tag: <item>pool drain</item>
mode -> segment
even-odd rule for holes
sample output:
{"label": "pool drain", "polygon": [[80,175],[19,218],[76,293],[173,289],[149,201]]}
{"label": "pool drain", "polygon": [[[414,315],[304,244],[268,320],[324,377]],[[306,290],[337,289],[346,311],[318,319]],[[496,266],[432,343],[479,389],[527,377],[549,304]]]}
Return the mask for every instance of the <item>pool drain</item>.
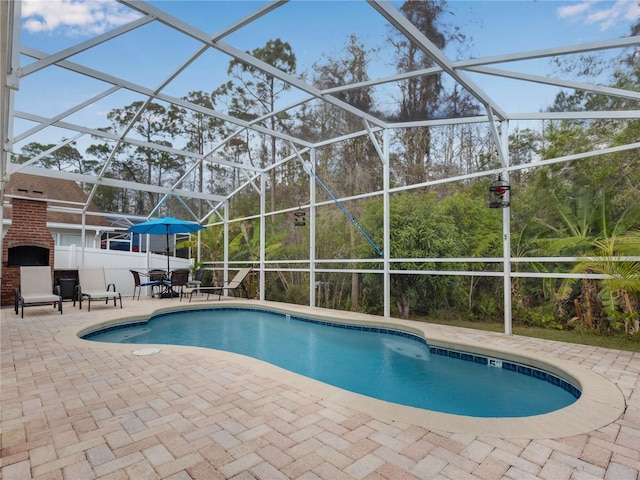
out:
{"label": "pool drain", "polygon": [[160,348],[147,348],[145,349],[141,349],[133,351],[132,353],[137,356],[143,356],[152,355],[160,352]]}

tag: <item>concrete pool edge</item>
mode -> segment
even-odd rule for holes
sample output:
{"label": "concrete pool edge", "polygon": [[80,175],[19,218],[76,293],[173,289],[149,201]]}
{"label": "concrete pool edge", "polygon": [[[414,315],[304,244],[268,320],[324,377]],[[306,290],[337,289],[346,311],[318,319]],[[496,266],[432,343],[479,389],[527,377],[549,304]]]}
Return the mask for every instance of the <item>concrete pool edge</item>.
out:
{"label": "concrete pool edge", "polygon": [[545,356],[537,358],[514,350],[493,345],[489,348],[474,343],[451,339],[451,332],[436,325],[348,312],[337,311],[271,302],[241,301],[230,301],[175,305],[155,309],[148,314],[132,316],[122,315],[111,320],[88,323],[63,330],[55,337],[61,343],[94,348],[98,345],[102,351],[127,352],[145,345],[92,343],[77,336],[97,329],[124,323],[143,322],[154,315],[184,310],[234,307],[260,309],[320,320],[398,329],[423,336],[432,345],[495,357],[526,364],[555,373],[572,382],[582,390],[582,396],[572,405],[548,414],[529,417],[507,418],[478,418],[447,414],[389,403],[340,389],[252,358],[232,353],[195,347],[160,345],[160,355],[188,351],[248,367],[258,374],[343,406],[374,416],[380,416],[395,421],[440,431],[506,438],[527,438],[531,439],[556,438],[577,435],[597,430],[617,420],[623,413],[626,407],[623,394],[616,385],[595,372],[566,360]]}

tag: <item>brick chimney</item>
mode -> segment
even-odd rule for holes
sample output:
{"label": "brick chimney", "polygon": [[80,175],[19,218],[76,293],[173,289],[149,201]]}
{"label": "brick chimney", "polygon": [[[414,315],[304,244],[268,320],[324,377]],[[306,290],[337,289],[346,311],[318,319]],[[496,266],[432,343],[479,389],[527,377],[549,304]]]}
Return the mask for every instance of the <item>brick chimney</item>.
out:
{"label": "brick chimney", "polygon": [[13,305],[15,297],[15,290],[20,284],[20,266],[33,265],[46,265],[51,266],[53,272],[55,249],[54,238],[47,228],[47,202],[42,192],[19,190],[11,193],[16,195],[12,200],[11,214],[12,222],[3,239],[2,264],[1,306]]}

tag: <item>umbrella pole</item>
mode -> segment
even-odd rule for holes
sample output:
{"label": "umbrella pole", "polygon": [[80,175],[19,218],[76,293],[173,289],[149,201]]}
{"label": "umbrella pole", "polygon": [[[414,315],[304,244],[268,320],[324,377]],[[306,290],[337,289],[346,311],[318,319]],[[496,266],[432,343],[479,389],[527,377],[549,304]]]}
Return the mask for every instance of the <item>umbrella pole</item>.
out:
{"label": "umbrella pole", "polygon": [[170,260],[169,253],[170,255],[169,236],[169,230],[167,226],[166,239],[166,243],[167,263],[167,275],[171,274],[170,273]]}
{"label": "umbrella pole", "polygon": [[[167,279],[169,280],[171,279],[170,266],[170,259],[169,232],[169,228],[167,225],[166,234],[166,244],[167,266]],[[171,285],[168,285],[166,291],[160,296],[163,298],[172,298],[177,295],[174,294],[173,290]]]}

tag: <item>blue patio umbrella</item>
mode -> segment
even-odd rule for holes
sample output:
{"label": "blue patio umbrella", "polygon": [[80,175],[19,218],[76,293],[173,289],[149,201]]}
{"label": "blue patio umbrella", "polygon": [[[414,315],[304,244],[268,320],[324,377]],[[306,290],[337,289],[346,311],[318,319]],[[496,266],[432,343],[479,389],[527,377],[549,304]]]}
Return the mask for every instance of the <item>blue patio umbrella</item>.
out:
{"label": "blue patio umbrella", "polygon": [[141,234],[162,234],[166,235],[167,267],[167,272],[170,272],[169,239],[169,234],[188,233],[194,233],[206,227],[197,223],[178,219],[173,217],[165,216],[143,222],[133,225],[126,231]]}

